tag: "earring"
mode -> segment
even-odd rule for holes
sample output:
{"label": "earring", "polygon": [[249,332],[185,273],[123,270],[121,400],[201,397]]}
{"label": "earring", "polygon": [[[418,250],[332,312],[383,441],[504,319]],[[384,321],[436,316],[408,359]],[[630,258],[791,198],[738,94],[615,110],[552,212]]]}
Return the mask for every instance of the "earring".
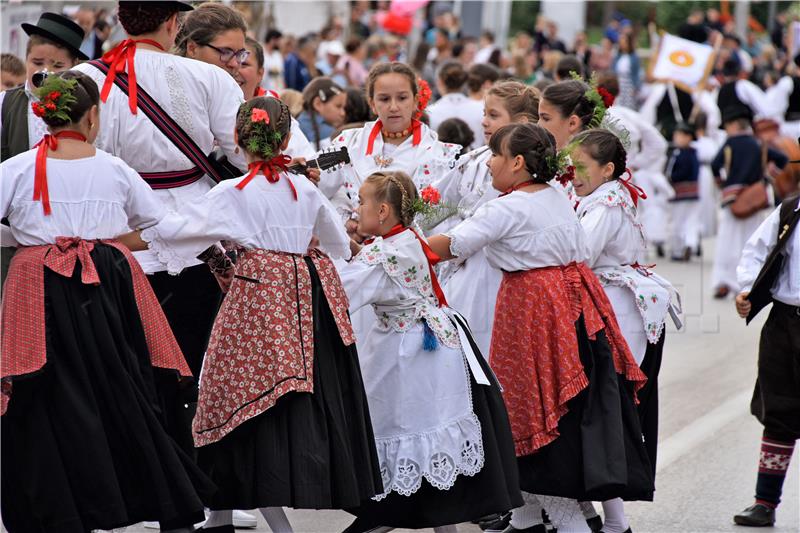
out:
{"label": "earring", "polygon": [[237,155],[239,152],[239,148],[240,147],[236,146],[234,151]]}
{"label": "earring", "polygon": [[379,224],[382,225],[384,224],[385,220],[386,219],[380,218],[379,219]]}

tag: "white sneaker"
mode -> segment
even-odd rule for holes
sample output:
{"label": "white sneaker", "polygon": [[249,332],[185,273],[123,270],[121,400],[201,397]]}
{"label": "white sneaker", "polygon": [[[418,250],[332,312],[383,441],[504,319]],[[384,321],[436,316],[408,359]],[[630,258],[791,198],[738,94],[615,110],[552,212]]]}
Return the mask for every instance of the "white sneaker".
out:
{"label": "white sneaker", "polygon": [[256,516],[241,510],[233,510],[233,520],[232,520],[234,528],[256,528],[258,524]]}

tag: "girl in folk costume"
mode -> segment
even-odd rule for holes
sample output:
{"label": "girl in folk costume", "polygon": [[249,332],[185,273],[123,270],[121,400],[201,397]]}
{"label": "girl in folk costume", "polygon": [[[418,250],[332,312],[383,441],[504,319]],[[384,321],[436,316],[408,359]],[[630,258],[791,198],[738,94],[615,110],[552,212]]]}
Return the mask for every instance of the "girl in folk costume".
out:
{"label": "girl in folk costume", "polygon": [[267,91],[261,85],[265,71],[264,62],[265,61],[263,48],[259,42],[251,37],[247,36],[245,40],[245,47],[249,54],[241,64],[236,78],[242,88],[245,100],[249,100],[255,97],[267,95]]}
{"label": "girl in folk costume", "polygon": [[370,407],[383,480],[384,493],[351,512],[359,516],[347,531],[366,531],[379,526],[415,528],[434,527],[436,531],[455,531],[455,524],[522,505],[512,438],[498,383],[472,339],[466,321],[449,308],[432,267],[439,261],[413,224],[414,214],[424,204],[409,176],[400,172],[378,172],[367,178],[359,190],[359,233],[377,235],[360,246],[352,243],[356,257],[340,271],[349,297],[351,312],[371,304],[377,318],[359,345],[359,355]]}
{"label": "girl in folk costume", "polygon": [[[357,194],[363,181],[374,172],[400,170],[411,176],[417,188],[422,189],[454,165],[460,146],[440,143],[435,132],[418,120],[430,97],[430,90],[425,83],[421,88],[413,71],[402,62],[376,63],[371,70],[367,81],[366,92],[370,105],[379,120],[367,122],[362,128],[343,131],[332,143],[335,148],[347,146],[352,163],[326,176],[319,185],[324,194],[332,199],[333,204],[347,220],[357,209]],[[349,228],[353,231],[356,225],[355,221],[348,221]]]}
{"label": "girl in folk costume", "polygon": [[[584,262],[588,255],[586,237],[572,206],[557,186],[547,184],[555,176],[557,164],[554,137],[536,125],[520,124],[503,127],[490,138],[492,156],[489,162],[494,187],[505,194],[484,204],[474,215],[446,233],[429,238],[432,250],[442,258],[465,257],[484,247],[489,264],[504,271],[497,300],[490,361],[501,385],[510,418],[519,467],[521,488],[528,493],[576,499],[651,498],[654,476],[644,447],[634,404],[634,393],[647,381],[629,350],[601,284]],[[511,530],[543,531],[540,509],[535,498],[512,513]],[[562,513],[550,517],[561,526],[586,527],[576,502],[560,500]]]}
{"label": "girl in folk costume", "polygon": [[[141,236],[174,273],[187,265],[193,257],[222,238],[242,247],[230,288],[216,319],[203,367],[197,412],[192,426],[200,465],[216,483],[221,491],[209,503],[213,511],[204,531],[233,532],[230,509],[260,508],[274,532],[291,530],[281,507],[312,508],[353,508],[382,490],[374,439],[351,326],[347,314],[347,298],[329,256],[308,248],[314,234],[324,250],[336,257],[350,257],[349,241],[336,211],[312,183],[305,178],[293,179],[285,172],[289,158],[280,152],[289,142],[290,118],[288,107],[277,99],[260,97],[243,105],[238,112],[236,129],[239,145],[249,161],[250,174],[222,183]],[[140,249],[145,244],[132,233],[130,245]],[[223,272],[220,277],[230,281],[233,272]]]}
{"label": "girl in folk costume", "polygon": [[327,77],[320,77],[311,81],[303,91],[303,111],[298,117],[298,121],[305,136],[311,140],[317,150],[330,146],[330,139],[335,130],[343,124],[345,119],[345,107],[347,96],[343,88]]}
{"label": "girl in folk costume", "polygon": [[[678,328],[677,315],[680,302],[676,292],[668,282],[640,264],[646,256],[646,243],[642,227],[637,216],[637,208],[641,199],[638,189],[623,177],[626,170],[626,152],[619,138],[612,132],[598,129],[584,132],[576,136],[573,157],[577,170],[574,185],[576,193],[580,199],[577,214],[586,233],[589,252],[587,263],[597,276],[611,303],[625,339],[636,361],[649,380],[638,393],[638,411],[649,461],[655,476],[656,454],[658,431],[658,399],[657,380],[662,358],[666,314],[671,312]],[[607,533],[622,533],[629,529],[621,498],[603,502],[604,518],[603,531]]]}
{"label": "girl in folk costume", "polygon": [[99,131],[98,88],[90,78],[77,72],[49,76],[37,93],[35,111],[51,131],[38,146],[3,163],[0,215],[8,218],[11,232],[21,246],[11,264],[2,311],[2,513],[4,524],[10,533],[52,531],[81,533],[95,529],[111,529],[147,520],[160,520],[163,530],[190,531],[192,524],[204,519],[203,506],[194,486],[210,495],[213,486],[165,430],[173,422],[170,398],[176,396],[180,378],[192,376],[141,267],[114,237],[132,227],[149,227],[161,221],[167,211],[140,177],[119,159],[91,146]]}
{"label": "girl in folk costume", "polygon": [[[489,265],[482,249],[465,260],[456,260],[443,264],[440,271],[442,285],[451,305],[461,313],[471,325],[475,340],[484,356],[488,357],[497,291],[502,277],[501,271]],[[479,207],[498,196],[499,192],[492,185],[492,180],[487,163],[492,154],[487,145],[462,156],[455,168],[434,182],[434,186],[440,192],[442,204],[458,206],[457,213],[436,226],[434,233],[441,233],[474,214]],[[535,123],[538,119],[539,94],[537,90],[516,81],[503,81],[489,89],[485,98],[485,112],[482,129],[487,143],[492,134],[509,123]]]}

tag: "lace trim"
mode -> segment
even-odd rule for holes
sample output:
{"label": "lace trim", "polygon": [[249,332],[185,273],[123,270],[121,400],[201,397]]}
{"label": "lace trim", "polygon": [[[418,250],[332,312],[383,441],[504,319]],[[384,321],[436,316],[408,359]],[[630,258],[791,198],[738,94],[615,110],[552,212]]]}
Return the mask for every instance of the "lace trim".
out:
{"label": "lace trim", "polygon": [[[654,320],[653,313],[648,303],[648,298],[645,291],[641,289],[631,275],[617,272],[602,271],[597,273],[598,280],[604,285],[612,285],[626,288],[632,291],[636,307],[642,319],[648,342],[652,344],[657,344],[665,327],[666,318],[672,301],[672,296],[669,290],[663,287],[659,290],[652,287],[649,297],[654,305],[658,302],[658,296],[666,297],[666,306],[662,312],[658,312],[657,319]],[[661,292],[660,296],[655,291]]]}
{"label": "lace trim", "polygon": [[158,259],[167,269],[169,275],[178,275],[182,270],[188,266],[188,261],[175,252],[161,237],[154,225],[153,227],[142,230],[140,236],[142,240],[148,243],[148,248],[156,253]]}
{"label": "lace trim", "polygon": [[607,191],[599,191],[586,200],[586,204],[580,206],[581,213],[579,219],[598,206],[613,207],[621,207],[623,212],[637,230],[642,244],[646,246],[646,242],[643,226],[637,217],[637,211],[627,191],[623,192],[622,186],[617,183],[613,183],[613,188],[609,187]]}
{"label": "lace trim", "polygon": [[450,243],[449,248],[450,254],[457,258],[461,257],[463,253],[459,246],[457,236],[449,233],[442,234],[450,239]]}
{"label": "lace trim", "polygon": [[173,67],[168,67],[165,72],[165,77],[168,83],[172,110],[171,116],[191,138],[194,133],[193,122],[188,99],[181,78],[177,73]]}

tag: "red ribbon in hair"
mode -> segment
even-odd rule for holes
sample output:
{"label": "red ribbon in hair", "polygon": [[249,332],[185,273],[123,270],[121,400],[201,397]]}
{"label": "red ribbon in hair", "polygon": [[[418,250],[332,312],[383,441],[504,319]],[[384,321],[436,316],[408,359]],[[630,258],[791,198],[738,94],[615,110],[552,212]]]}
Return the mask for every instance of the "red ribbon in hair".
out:
{"label": "red ribbon in hair", "polygon": [[632,199],[634,206],[638,207],[638,199],[641,198],[642,200],[647,199],[647,195],[643,189],[632,183],[632,174],[629,168],[625,168],[625,173],[627,173],[627,178],[621,178],[620,181],[623,186],[628,190]]}
{"label": "red ribbon in hair", "polygon": [[165,52],[163,45],[153,40],[147,39],[126,39],[102,56],[102,61],[110,64],[109,71],[107,75],[100,94],[101,102],[106,102],[112,86],[117,74],[126,72],[126,66],[129,79],[129,107],[133,115],[137,114],[138,93],[137,89],[134,62],[137,42],[154,46]]}
{"label": "red ribbon in hair", "polygon": [[74,139],[82,141],[87,141],[87,137],[76,131],[64,130],[53,135],[47,134],[33,147],[38,148],[35,163],[35,172],[33,200],[42,202],[45,215],[50,215],[52,211],[50,205],[46,171],[47,157],[48,150],[56,150],[58,147],[58,139],[63,138]]}
{"label": "red ribbon in hair", "polygon": [[[366,155],[372,155],[374,147],[375,140],[382,130],[383,126],[381,120],[377,120],[370,133],[368,140]],[[416,119],[412,119],[411,123],[411,127],[413,139],[412,142],[413,146],[419,145],[421,141],[421,122]]]}
{"label": "red ribbon in hair", "polygon": [[[437,298],[439,307],[448,306],[445,297],[433,268],[441,259],[431,248],[427,242],[419,236],[419,235],[413,228],[405,227],[401,224],[397,224],[381,237],[385,238],[390,237],[401,233],[406,230],[410,230],[418,240],[422,247],[428,262],[432,288]],[[374,238],[364,240],[364,245],[372,244]]]}
{"label": "red ribbon in hair", "polygon": [[[242,191],[254,177],[259,174],[263,174],[269,183],[277,183],[280,178],[280,172],[287,172],[287,166],[291,161],[291,157],[281,154],[266,161],[257,161],[250,163],[248,167],[250,171],[248,175],[235,187]],[[295,201],[298,198],[296,190],[291,180],[287,180],[292,190]]]}

